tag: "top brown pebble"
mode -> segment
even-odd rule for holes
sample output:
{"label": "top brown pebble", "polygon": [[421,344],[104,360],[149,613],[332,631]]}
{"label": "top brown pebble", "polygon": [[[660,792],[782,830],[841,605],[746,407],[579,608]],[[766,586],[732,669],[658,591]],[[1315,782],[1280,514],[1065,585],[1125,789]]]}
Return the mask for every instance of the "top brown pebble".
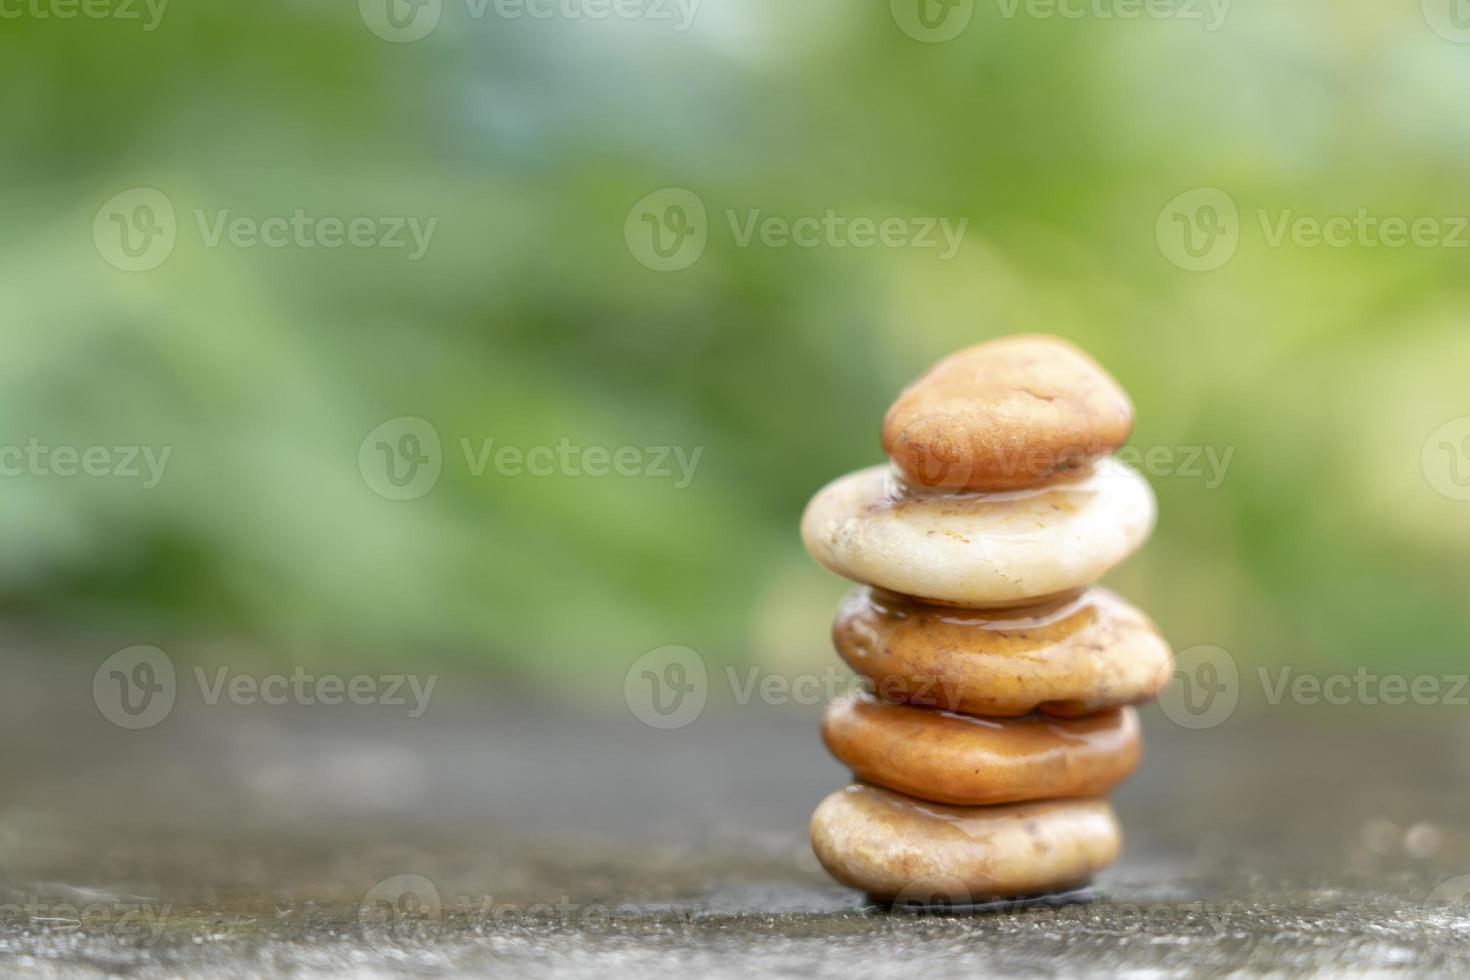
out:
{"label": "top brown pebble", "polygon": [[912,486],[936,489],[1002,491],[1037,486],[1087,467],[1093,459],[1113,453],[1128,439],[1133,423],[1133,408],[1124,390],[1096,362],[1069,342],[1042,334],[1001,338],[961,350],[938,363],[903,392],[884,417],[882,446]]}

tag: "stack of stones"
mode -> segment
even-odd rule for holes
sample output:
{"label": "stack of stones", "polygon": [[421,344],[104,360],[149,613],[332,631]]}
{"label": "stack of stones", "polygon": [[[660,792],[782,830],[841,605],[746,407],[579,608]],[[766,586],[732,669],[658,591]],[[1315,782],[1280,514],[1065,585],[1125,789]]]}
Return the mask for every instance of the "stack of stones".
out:
{"label": "stack of stones", "polygon": [[1054,337],[1026,336],[995,340],[953,354],[904,391],[883,420],[883,447],[893,463],[848,474],[823,488],[809,504],[801,524],[805,547],[825,567],[860,584],[842,602],[832,630],[838,653],[872,688],[831,703],[823,714],[823,740],[858,780],[823,800],[812,818],[812,842],[819,860],[834,877],[882,902],[978,904],[993,900],[1073,894],[1118,857],[1122,834],[1104,794],[1134,769],[1141,750],[1135,705],[1154,697],[1171,677],[1171,650],[1145,615],[1093,582],[1140,547],[1152,530],[1157,504],[1141,475],[1111,457],[1132,431],[1133,409],[1121,387],[1082,351]]}

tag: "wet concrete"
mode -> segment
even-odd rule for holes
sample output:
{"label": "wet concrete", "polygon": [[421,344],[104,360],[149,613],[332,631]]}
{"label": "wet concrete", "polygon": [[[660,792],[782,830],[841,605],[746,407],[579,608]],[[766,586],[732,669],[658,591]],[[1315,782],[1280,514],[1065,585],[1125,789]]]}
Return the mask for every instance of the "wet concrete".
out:
{"label": "wet concrete", "polygon": [[61,656],[49,634],[11,632],[0,699],[0,972],[53,976],[362,976],[649,977],[858,976],[889,970],[976,975],[1456,974],[1470,963],[1470,840],[1470,728],[1463,710],[1245,706],[1219,727],[1190,731],[1146,710],[1144,767],[1115,797],[1129,841],[1124,860],[1098,881],[1093,903],[945,916],[877,911],[821,873],[805,844],[805,821],[818,800],[846,779],[816,737],[817,708],[715,704],[679,731],[655,731],[625,711],[593,712],[535,704],[479,677],[442,672],[432,708],[417,719],[395,706],[243,705],[184,697],[163,723],[127,732],[104,719],[92,698],[92,673],[116,642],[67,638],[99,653]]}

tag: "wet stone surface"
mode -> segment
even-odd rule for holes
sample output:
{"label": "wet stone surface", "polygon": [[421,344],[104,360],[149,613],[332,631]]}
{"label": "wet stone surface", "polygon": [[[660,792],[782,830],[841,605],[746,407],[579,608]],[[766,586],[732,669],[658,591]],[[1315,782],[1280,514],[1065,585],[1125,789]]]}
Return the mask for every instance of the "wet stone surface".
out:
{"label": "wet stone surface", "polygon": [[96,657],[56,657],[45,634],[11,634],[0,708],[0,973],[45,976],[362,976],[647,977],[864,976],[892,969],[974,975],[1457,974],[1470,967],[1470,850],[1470,726],[1455,709],[1242,708],[1215,729],[1185,730],[1153,708],[1143,712],[1146,763],[1113,797],[1128,839],[1123,859],[1097,882],[1095,902],[951,916],[877,910],[821,873],[805,841],[806,821],[818,801],[847,778],[814,737],[819,709],[712,705],[679,732],[654,731],[631,716],[536,705],[467,678],[445,679],[430,711],[412,720],[402,710],[183,703],[158,727],[124,732],[101,717],[91,699],[91,671],[116,644],[98,640]]}

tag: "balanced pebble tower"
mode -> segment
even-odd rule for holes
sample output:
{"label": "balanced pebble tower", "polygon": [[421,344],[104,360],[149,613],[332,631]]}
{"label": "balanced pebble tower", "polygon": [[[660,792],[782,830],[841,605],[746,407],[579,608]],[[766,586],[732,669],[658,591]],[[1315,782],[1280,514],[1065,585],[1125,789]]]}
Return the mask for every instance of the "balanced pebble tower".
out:
{"label": "balanced pebble tower", "polygon": [[851,473],[824,487],[808,505],[801,524],[805,547],[827,569],[859,584],[840,605],[832,635],[839,654],[871,689],[830,703],[821,721],[825,743],[857,780],[823,800],[811,819],[812,848],[830,875],[884,903],[974,905],[996,900],[1075,894],[1121,852],[1121,831],[1104,794],[1133,770],[1141,753],[1136,704],[1154,697],[1171,678],[1171,651],[1147,616],[1093,582],[1140,547],[1153,529],[1157,504],[1144,478],[1111,456],[1130,436],[1134,409],[1121,387],[1084,353],[1058,338],[1022,335],[983,343],[946,358],[903,392],[884,418],[881,443],[892,464]]}

